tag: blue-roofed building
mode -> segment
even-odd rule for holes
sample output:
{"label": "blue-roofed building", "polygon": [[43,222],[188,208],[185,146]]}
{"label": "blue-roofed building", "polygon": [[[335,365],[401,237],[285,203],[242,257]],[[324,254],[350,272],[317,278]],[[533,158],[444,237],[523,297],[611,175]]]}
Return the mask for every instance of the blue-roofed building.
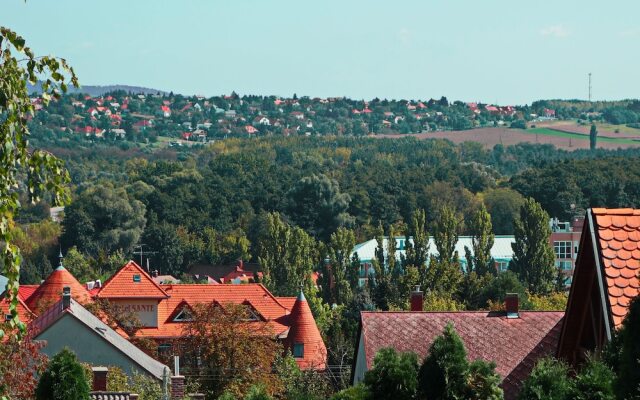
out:
{"label": "blue-roofed building", "polygon": [[[491,255],[495,262],[496,269],[499,271],[506,271],[510,262],[513,257],[512,243],[515,243],[515,237],[511,235],[496,235],[493,246],[491,250]],[[361,286],[366,283],[375,255],[375,251],[378,245],[376,239],[372,239],[365,242],[357,244],[350,253],[352,257],[356,252],[360,260],[360,266],[359,277]],[[465,247],[468,247],[473,255],[472,236],[459,236],[458,241],[455,247],[459,257],[459,261],[462,269],[466,270],[467,261],[465,257]],[[405,255],[406,247],[406,241],[413,243],[411,236],[408,240],[405,236],[395,236],[396,246],[396,257],[398,261]],[[429,238],[429,256],[437,256],[438,254],[433,238]],[[389,237],[385,236],[383,240],[385,259],[387,256],[386,250]]]}
{"label": "blue-roofed building", "polygon": [[5,291],[7,283],[8,283],[8,278],[2,275],[0,275],[0,294],[1,294]]}

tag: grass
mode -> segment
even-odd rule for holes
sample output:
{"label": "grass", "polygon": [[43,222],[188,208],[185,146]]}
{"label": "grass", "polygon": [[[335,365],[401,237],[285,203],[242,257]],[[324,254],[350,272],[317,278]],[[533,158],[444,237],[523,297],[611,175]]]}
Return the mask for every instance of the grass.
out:
{"label": "grass", "polygon": [[[532,128],[525,130],[517,130],[523,133],[527,133],[534,134],[551,136],[564,138],[568,138],[580,140],[589,140],[589,136],[583,134],[566,132],[555,130],[547,128]],[[632,139],[624,138],[615,138],[598,136],[597,141],[602,142],[622,144],[640,144],[640,142]]]}

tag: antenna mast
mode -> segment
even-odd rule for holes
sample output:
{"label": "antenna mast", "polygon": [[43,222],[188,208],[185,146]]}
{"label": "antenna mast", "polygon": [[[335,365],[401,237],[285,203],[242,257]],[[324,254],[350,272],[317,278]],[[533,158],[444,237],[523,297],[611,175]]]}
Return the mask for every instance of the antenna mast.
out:
{"label": "antenna mast", "polygon": [[592,94],[592,89],[591,78],[592,74],[590,73],[588,73],[588,98],[589,102],[591,102]]}

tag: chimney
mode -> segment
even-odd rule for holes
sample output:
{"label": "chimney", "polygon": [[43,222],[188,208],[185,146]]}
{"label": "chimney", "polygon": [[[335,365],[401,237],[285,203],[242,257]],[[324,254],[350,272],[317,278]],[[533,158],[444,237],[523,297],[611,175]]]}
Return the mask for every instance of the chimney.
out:
{"label": "chimney", "polygon": [[410,301],[410,310],[413,311],[423,311],[423,299],[424,299],[422,290],[421,292],[419,284],[411,294]]}
{"label": "chimney", "polygon": [[171,400],[180,400],[184,399],[185,391],[184,383],[185,383],[185,376],[171,376]]}
{"label": "chimney", "polygon": [[505,299],[505,303],[506,315],[508,319],[512,319],[519,318],[519,301],[517,293],[507,293]]}
{"label": "chimney", "polygon": [[65,286],[63,289],[62,301],[63,309],[67,309],[70,307],[71,295],[71,290],[69,286]]}
{"label": "chimney", "polygon": [[152,272],[152,276],[153,278],[157,278],[158,276],[158,270],[153,270]]}

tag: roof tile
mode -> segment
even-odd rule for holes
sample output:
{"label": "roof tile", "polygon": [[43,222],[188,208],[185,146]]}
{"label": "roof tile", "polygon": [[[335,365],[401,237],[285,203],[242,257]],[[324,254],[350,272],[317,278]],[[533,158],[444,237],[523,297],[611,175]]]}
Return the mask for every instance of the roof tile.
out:
{"label": "roof tile", "polygon": [[519,319],[507,319],[503,313],[488,312],[362,312],[362,330],[367,368],[371,369],[376,352],[384,347],[392,347],[401,352],[414,351],[421,360],[426,356],[430,345],[437,336],[441,335],[446,325],[451,322],[465,344],[470,360],[480,359],[496,362],[496,370],[503,379],[502,385],[506,399],[514,399],[522,381],[528,375],[538,358],[555,353],[559,337],[563,312],[537,312],[521,311]]}
{"label": "roof tile", "polygon": [[615,327],[619,327],[626,313],[631,299],[638,295],[640,284],[637,276],[640,269],[640,210],[627,208],[619,209],[594,208],[590,211],[595,215],[596,230],[599,239],[601,256],[611,309]]}

